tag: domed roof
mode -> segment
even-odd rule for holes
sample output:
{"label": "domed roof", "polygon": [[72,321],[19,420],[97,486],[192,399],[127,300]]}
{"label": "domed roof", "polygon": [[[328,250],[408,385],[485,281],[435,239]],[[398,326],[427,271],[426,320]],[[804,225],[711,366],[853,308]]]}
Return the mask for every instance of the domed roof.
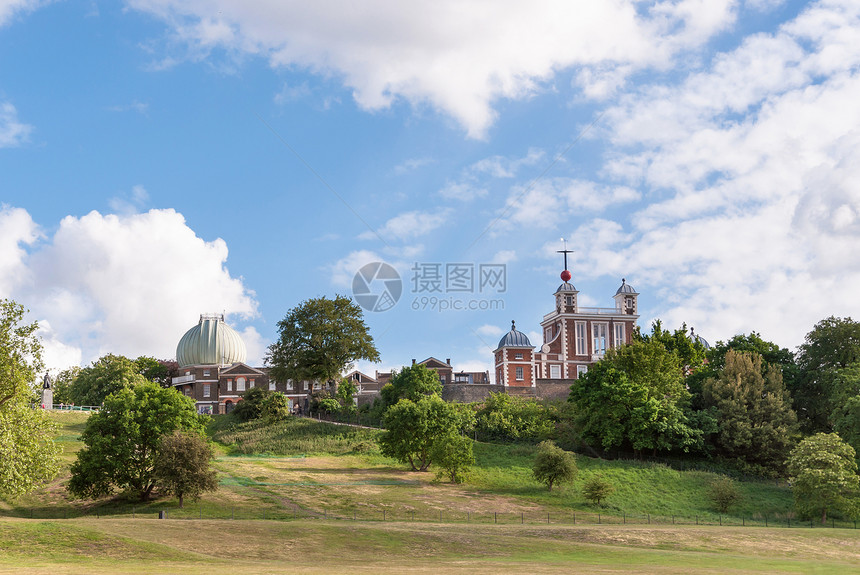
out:
{"label": "domed roof", "polygon": [[694,328],[690,327],[690,338],[693,342],[697,342],[701,343],[706,350],[711,348],[711,347],[708,341],[694,332]]}
{"label": "domed roof", "polygon": [[227,365],[238,362],[245,362],[247,354],[246,347],[240,335],[225,323],[223,315],[207,315],[201,314],[199,323],[184,334],[177,347],[176,356],[177,361],[181,367],[192,365]]}
{"label": "domed roof", "polygon": [[515,321],[512,321],[512,328],[499,342],[498,348],[505,347],[533,347],[525,334],[515,329]]}
{"label": "domed roof", "polygon": [[626,284],[626,279],[622,278],[622,284],[617,290],[615,295],[624,294],[632,294],[637,295],[637,293],[633,287],[629,284]]}
{"label": "domed roof", "polygon": [[575,287],[570,283],[568,282],[563,282],[558,288],[555,293],[564,292],[575,292],[577,291]]}

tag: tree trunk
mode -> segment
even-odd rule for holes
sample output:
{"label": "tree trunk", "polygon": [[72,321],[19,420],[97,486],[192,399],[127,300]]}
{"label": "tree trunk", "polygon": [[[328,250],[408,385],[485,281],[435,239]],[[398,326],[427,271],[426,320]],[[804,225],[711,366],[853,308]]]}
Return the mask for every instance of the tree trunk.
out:
{"label": "tree trunk", "polygon": [[179,508],[183,508],[184,497],[182,492],[178,494],[179,502]]}
{"label": "tree trunk", "polygon": [[826,509],[825,507],[822,511],[822,525],[826,525]]}

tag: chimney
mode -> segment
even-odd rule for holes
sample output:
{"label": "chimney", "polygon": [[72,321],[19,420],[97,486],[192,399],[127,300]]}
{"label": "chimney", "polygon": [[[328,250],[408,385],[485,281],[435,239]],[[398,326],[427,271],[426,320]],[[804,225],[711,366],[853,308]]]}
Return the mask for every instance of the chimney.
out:
{"label": "chimney", "polygon": [[450,358],[446,358],[446,363],[449,365],[451,365],[451,360]]}
{"label": "chimney", "polygon": [[412,360],[412,365],[415,365],[416,364],[416,360],[414,357]]}

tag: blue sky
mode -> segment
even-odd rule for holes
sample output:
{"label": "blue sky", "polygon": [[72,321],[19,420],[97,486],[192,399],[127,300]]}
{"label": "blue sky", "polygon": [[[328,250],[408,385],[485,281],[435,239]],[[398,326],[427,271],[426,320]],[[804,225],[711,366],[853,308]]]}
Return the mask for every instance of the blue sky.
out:
{"label": "blue sky", "polygon": [[[512,320],[539,345],[538,328],[560,280],[562,236],[574,252],[569,263],[582,305],[609,307],[623,277],[640,292],[641,326],[659,317],[671,328],[686,323],[712,342],[752,330],[793,349],[819,319],[860,314],[853,290],[860,277],[860,105],[860,5],[847,1],[810,2],[689,0],[654,2],[312,2],[133,0],[119,3],[0,0],[0,296],[17,299],[41,324],[47,363],[54,369],[91,362],[104,353],[173,357],[177,341],[202,313],[223,312],[245,338],[251,363],[259,363],[286,311],[308,298],[352,293],[353,276],[367,262],[387,262],[401,274],[403,293],[394,308],[365,314],[381,353],[381,370],[433,355],[464,369],[490,369],[491,351]],[[477,274],[474,291],[416,291],[416,263],[422,271],[460,264]],[[478,286],[480,268],[505,264],[507,287]],[[439,311],[439,303],[481,309]]]}

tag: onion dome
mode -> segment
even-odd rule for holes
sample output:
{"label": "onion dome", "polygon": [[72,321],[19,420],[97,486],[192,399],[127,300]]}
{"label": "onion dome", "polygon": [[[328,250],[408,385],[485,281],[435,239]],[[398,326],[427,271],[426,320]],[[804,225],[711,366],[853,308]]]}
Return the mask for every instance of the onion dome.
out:
{"label": "onion dome", "polygon": [[177,347],[176,356],[177,361],[181,367],[193,365],[227,365],[238,362],[245,362],[247,354],[246,347],[240,335],[225,323],[223,315],[209,315],[201,314],[198,325],[188,330],[181,339]]}
{"label": "onion dome", "polygon": [[626,284],[626,279],[622,278],[622,285],[618,289],[615,295],[624,294],[629,294],[638,295],[634,288],[630,284]]}
{"label": "onion dome", "polygon": [[515,321],[512,321],[512,328],[499,342],[498,348],[507,347],[533,347],[525,334],[515,329]]}

